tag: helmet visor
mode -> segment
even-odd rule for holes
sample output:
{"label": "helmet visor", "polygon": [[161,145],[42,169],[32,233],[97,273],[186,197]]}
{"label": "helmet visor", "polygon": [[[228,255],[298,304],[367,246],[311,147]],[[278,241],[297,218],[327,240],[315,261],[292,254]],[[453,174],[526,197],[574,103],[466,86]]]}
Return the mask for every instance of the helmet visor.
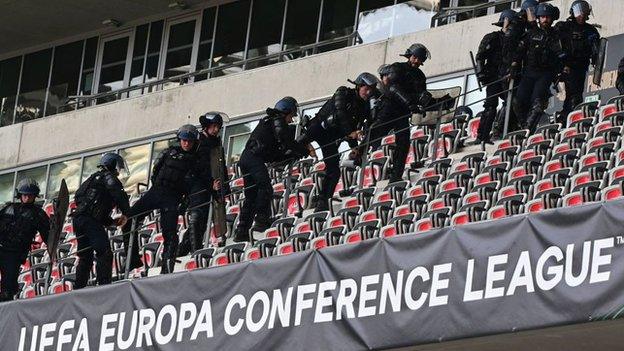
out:
{"label": "helmet visor", "polygon": [[584,3],[580,2],[582,3],[577,3],[572,6],[572,10],[574,17],[589,16],[591,12],[591,9],[587,3]]}
{"label": "helmet visor", "polygon": [[122,158],[116,162],[116,166],[115,168],[121,179],[126,179],[130,177],[130,170],[125,160],[125,159]]}

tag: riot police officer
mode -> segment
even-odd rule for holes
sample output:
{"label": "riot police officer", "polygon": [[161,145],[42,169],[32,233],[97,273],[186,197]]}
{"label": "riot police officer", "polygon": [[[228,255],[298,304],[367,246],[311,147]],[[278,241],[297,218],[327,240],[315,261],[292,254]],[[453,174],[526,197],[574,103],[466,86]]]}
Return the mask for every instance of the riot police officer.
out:
{"label": "riot police officer", "polygon": [[[265,117],[261,119],[249,138],[241,155],[239,164],[244,177],[245,188],[244,192],[245,198],[239,218],[239,222],[235,232],[235,241],[250,241],[250,230],[263,231],[270,227],[272,215],[270,205],[273,193],[271,181],[266,163],[282,162],[292,159],[299,159],[310,152],[304,145],[295,141],[294,130],[288,126],[297,114],[299,104],[293,97],[284,97],[276,103],[275,108],[267,108]],[[255,218],[255,224],[252,229],[252,224]]]}
{"label": "riot police officer", "polygon": [[402,56],[407,58],[407,62],[399,62],[381,67],[379,73],[383,83],[383,95],[380,99],[377,109],[376,119],[371,127],[371,144],[372,148],[378,147],[383,136],[393,131],[395,135],[395,146],[392,157],[392,166],[390,174],[390,182],[401,181],[405,166],[405,162],[409,149],[410,117],[415,113],[424,113],[425,108],[436,101],[427,90],[426,77],[420,69],[424,62],[431,57],[430,53],[424,45],[417,43],[410,46]]}
{"label": "riot police officer", "polygon": [[315,211],[324,211],[329,209],[328,201],[332,196],[340,176],[338,147],[345,138],[352,151],[350,156],[355,159],[359,154],[358,141],[362,134],[361,129],[365,121],[370,119],[370,106],[368,102],[372,96],[377,94],[376,90],[379,80],[371,73],[363,72],[353,81],[349,80],[356,88],[339,87],[331,98],[324,104],[316,115],[309,123],[304,134],[297,140],[304,144],[314,141],[320,145],[325,165],[325,176],[323,180],[321,191],[318,195]]}
{"label": "riot police officer", "polygon": [[554,20],[558,19],[558,12],[554,6],[548,3],[541,3],[537,6],[536,13],[539,23],[539,28],[535,28],[526,33],[520,41],[510,70],[512,77],[517,77],[522,69],[522,75],[513,104],[515,112],[524,128],[534,132],[547,106],[550,95],[550,88],[557,74],[561,72],[563,61],[565,57],[559,36],[552,26]]}
{"label": "riot police officer", "polygon": [[[189,208],[188,212],[189,226],[187,235],[190,245],[191,253],[203,247],[203,238],[207,228],[209,209],[208,204],[213,197],[212,191],[219,190],[223,185],[225,194],[229,193],[229,188],[228,184],[222,184],[216,178],[217,175],[211,174],[213,179],[212,189],[206,189],[202,175],[195,172],[190,172],[188,176],[189,189],[188,204]],[[223,125],[224,115],[227,120],[227,115],[221,112],[209,112],[200,116],[199,120],[202,130],[199,136],[197,151],[198,162],[200,170],[210,169],[212,162],[217,162],[219,161],[211,158],[212,149],[216,148],[221,148],[221,159],[225,160],[220,136],[220,132]],[[223,174],[227,176],[227,170],[223,162]],[[224,238],[217,238],[224,240],[219,243],[225,245]]]}
{"label": "riot police officer", "polygon": [[41,190],[35,180],[28,178],[21,180],[18,184],[16,191],[19,202],[7,203],[0,209],[0,273],[1,277],[0,286],[0,302],[13,299],[18,290],[18,279],[20,267],[27,257],[32,242],[38,232],[44,241],[47,241],[50,228],[49,218],[39,205],[35,204],[35,200]]}
{"label": "riot police officer", "polygon": [[558,122],[565,123],[568,115],[574,108],[583,101],[583,94],[585,81],[590,62],[595,63],[598,55],[600,40],[600,35],[595,27],[587,23],[587,21],[592,10],[590,4],[584,0],[577,0],[572,3],[570,10],[570,16],[566,21],[558,22],[555,27],[561,37],[563,49],[566,54],[562,76],[560,80],[564,81],[566,96],[561,113],[560,111]]}
{"label": "riot police officer", "polygon": [[[161,265],[161,273],[169,273],[173,272],[179,239],[177,232],[177,225],[179,212],[178,208],[188,193],[188,185],[186,178],[189,172],[194,172],[205,189],[210,189],[213,183],[209,168],[200,167],[196,152],[199,132],[195,126],[187,124],[179,128],[176,135],[180,143],[169,147],[161,152],[154,164],[151,177],[152,187],[131,207],[129,216],[136,217],[137,226],[141,225],[149,210],[159,209],[160,215],[160,226],[164,240]],[[137,248],[131,255],[133,260],[131,266],[135,266],[138,257],[138,247],[135,234],[135,242],[132,246]],[[130,220],[124,229],[126,233],[130,228]]]}
{"label": "riot police officer", "polygon": [[507,74],[512,60],[511,54],[517,46],[520,37],[523,33],[518,24],[519,18],[517,13],[512,10],[504,10],[501,14],[498,22],[492,24],[501,27],[501,30],[487,34],[481,41],[476,57],[476,76],[482,85],[486,86],[486,99],[483,106],[484,108],[478,130],[476,144],[483,142],[491,144],[490,135],[492,127],[497,115],[497,109],[500,97],[504,102],[507,95],[502,93],[507,89],[508,85],[506,81],[498,81]]}
{"label": "riot police officer", "polygon": [[[73,214],[73,226],[77,236],[79,261],[76,270],[76,278],[74,288],[79,289],[87,285],[93,264],[95,250],[97,263],[96,268],[96,277],[98,285],[110,284],[111,280],[113,256],[106,227],[113,225],[122,226],[127,222],[127,216],[130,210],[128,197],[118,176],[122,171],[127,172],[127,167],[123,158],[115,153],[107,153],[102,156],[98,165],[99,170],[82,183],[75,195],[76,209]],[[111,219],[111,213],[114,206],[123,214],[115,219]]]}

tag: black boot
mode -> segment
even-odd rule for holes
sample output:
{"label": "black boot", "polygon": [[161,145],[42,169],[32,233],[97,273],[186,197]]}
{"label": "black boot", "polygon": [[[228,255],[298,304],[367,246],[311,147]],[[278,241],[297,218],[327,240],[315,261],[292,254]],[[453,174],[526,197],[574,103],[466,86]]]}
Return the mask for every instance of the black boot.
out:
{"label": "black boot", "polygon": [[244,225],[239,224],[234,233],[234,239],[233,237],[234,242],[245,242],[250,240],[249,229],[247,226],[242,226]]}
{"label": "black boot", "polygon": [[329,209],[328,200],[329,202],[329,200],[323,197],[319,197],[315,207],[315,212],[328,211]]}
{"label": "black boot", "polygon": [[529,113],[526,122],[526,129],[529,129],[530,133],[530,135],[534,134],[536,130],[542,116],[543,112],[542,107],[541,109],[541,104],[535,104]]}

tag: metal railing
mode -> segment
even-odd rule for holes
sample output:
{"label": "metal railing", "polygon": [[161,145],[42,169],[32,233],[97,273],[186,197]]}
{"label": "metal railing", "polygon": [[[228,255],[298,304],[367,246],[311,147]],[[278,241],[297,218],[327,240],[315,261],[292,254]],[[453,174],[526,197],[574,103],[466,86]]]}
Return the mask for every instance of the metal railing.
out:
{"label": "metal railing", "polygon": [[[431,22],[431,27],[436,27],[461,21],[483,16],[487,14],[487,10],[493,7],[504,5],[509,5],[510,8],[520,6],[521,0],[499,0],[497,1],[469,6],[462,6],[441,8],[437,14],[432,17]],[[481,14],[484,10],[486,14]]]}
{"label": "metal railing", "polygon": [[132,96],[139,95],[156,91],[164,90],[167,85],[179,85],[190,84],[194,82],[209,79],[216,73],[233,68],[240,68],[243,70],[250,65],[256,63],[262,63],[263,61],[276,63],[288,61],[316,54],[323,48],[346,44],[340,47],[352,46],[361,42],[357,31],[348,35],[330,39],[307,45],[281,51],[277,53],[250,58],[237,61],[223,65],[199,70],[154,81],[144,83],[124,88],[118,90],[105,92],[92,95],[85,95],[71,96],[72,101],[63,106],[62,111],[68,111],[91,106],[99,104],[118,100]]}

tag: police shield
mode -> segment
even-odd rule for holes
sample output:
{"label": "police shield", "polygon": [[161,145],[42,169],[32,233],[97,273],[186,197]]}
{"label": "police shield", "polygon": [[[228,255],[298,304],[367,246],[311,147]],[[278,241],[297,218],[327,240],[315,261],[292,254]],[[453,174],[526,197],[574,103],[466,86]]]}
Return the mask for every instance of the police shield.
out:
{"label": "police shield", "polygon": [[53,213],[50,219],[50,229],[46,246],[52,262],[56,257],[56,251],[65,220],[69,205],[69,194],[65,179],[62,179],[57,198],[53,202]]}
{"label": "police shield", "polygon": [[600,86],[603,72],[606,61],[606,57],[608,42],[607,38],[602,38],[600,42],[599,49],[596,57],[594,69],[593,79],[593,83],[598,86]]}

